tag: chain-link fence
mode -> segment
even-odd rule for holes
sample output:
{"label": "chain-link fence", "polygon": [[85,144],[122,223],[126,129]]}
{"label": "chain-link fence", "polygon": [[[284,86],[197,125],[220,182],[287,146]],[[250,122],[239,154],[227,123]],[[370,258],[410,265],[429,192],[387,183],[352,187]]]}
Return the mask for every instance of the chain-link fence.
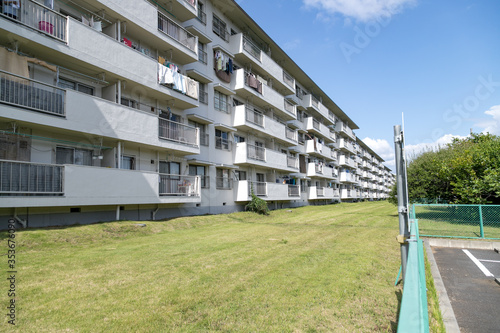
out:
{"label": "chain-link fence", "polygon": [[412,207],[411,217],[418,220],[420,232],[420,236],[443,237],[468,238],[491,239],[500,239],[500,205],[454,205],[432,204],[414,204]]}

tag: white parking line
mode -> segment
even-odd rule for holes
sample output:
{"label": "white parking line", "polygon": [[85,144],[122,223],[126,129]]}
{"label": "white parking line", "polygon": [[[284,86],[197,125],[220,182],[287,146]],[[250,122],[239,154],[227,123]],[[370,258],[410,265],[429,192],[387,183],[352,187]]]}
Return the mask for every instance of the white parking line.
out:
{"label": "white parking line", "polygon": [[481,259],[477,259],[481,262],[485,262],[496,263],[500,263],[500,261],[496,260]]}
{"label": "white parking line", "polygon": [[482,263],[471,254],[468,250],[464,249],[463,250],[463,251],[476,265],[487,277],[494,277],[494,276]]}

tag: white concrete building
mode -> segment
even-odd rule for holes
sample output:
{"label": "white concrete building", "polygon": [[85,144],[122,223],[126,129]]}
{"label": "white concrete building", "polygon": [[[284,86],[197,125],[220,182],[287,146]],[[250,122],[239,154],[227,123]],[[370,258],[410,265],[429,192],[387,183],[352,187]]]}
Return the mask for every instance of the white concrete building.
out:
{"label": "white concrete building", "polygon": [[182,215],[215,214],[242,210],[250,198],[251,190],[269,203],[270,209],[341,201],[376,200],[385,198],[394,177],[382,164],[382,160],[354,135],[356,125],[233,0],[61,0],[47,1],[19,0],[20,8],[3,4],[0,19],[0,215],[27,222],[30,227],[126,219],[159,219]]}

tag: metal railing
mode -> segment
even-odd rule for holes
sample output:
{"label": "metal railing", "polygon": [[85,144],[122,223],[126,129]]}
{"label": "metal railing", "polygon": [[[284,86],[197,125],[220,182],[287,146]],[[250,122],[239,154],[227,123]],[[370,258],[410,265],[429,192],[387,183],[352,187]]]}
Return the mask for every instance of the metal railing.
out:
{"label": "metal railing", "polygon": [[420,232],[422,236],[433,237],[474,238],[481,239],[500,239],[500,205],[461,205],[431,204],[412,204],[412,217],[419,220]]}
{"label": "metal railing", "polygon": [[64,194],[63,187],[63,178],[64,166],[58,165],[44,164],[4,160],[0,160],[0,196],[31,195],[58,196]]}
{"label": "metal railing", "polygon": [[319,174],[323,174],[323,165],[321,164],[315,164],[315,173]]}
{"label": "metal railing", "polygon": [[192,146],[199,147],[199,129],[195,127],[176,122],[161,118],[159,118],[159,138],[177,142],[183,144]]}
{"label": "metal railing", "polygon": [[265,182],[249,181],[248,184],[248,194],[251,195],[251,192],[252,188],[255,195],[260,196],[267,196],[267,183]]}
{"label": "metal railing", "polygon": [[158,30],[159,30],[180,43],[185,46],[192,51],[196,53],[197,38],[192,34],[160,12],[158,12]]}
{"label": "metal railing", "polygon": [[424,254],[422,241],[419,236],[419,220],[410,220],[410,238],[408,241],[408,255],[406,265],[406,273],[404,277],[404,285],[398,322],[398,327],[397,332],[420,332],[429,332],[429,324],[425,270]]}
{"label": "metal railing", "polygon": [[317,108],[319,108],[319,100],[313,95],[311,95],[311,97],[312,105]]}
{"label": "metal railing", "polygon": [[300,185],[288,185],[288,196],[291,197],[300,197]]}
{"label": "metal railing", "polygon": [[229,190],[231,190],[233,187],[233,179],[228,178],[224,177],[217,177],[216,180],[216,189]]}
{"label": "metal railing", "polygon": [[59,116],[65,116],[65,90],[37,81],[26,78],[0,70],[0,102],[7,104],[19,106],[30,109]]}
{"label": "metal railing", "polygon": [[263,114],[252,109],[248,107],[246,107],[246,119],[247,121],[252,123],[261,127],[264,127],[264,116]]}
{"label": "metal railing", "polygon": [[247,145],[247,157],[251,159],[262,161],[266,161],[266,148],[248,144]]}
{"label": "metal railing", "polygon": [[200,176],[192,176],[172,174],[159,174],[159,196],[200,196],[199,187],[200,189]]}
{"label": "metal railing", "polygon": [[0,15],[7,17],[20,23],[43,33],[49,36],[62,41],[66,41],[66,35],[67,17],[35,1],[27,0],[20,0],[20,9],[11,9],[9,13],[4,7],[1,11]]}
{"label": "metal railing", "polygon": [[248,52],[254,57],[258,60],[260,61],[261,51],[261,50],[259,47],[255,45],[253,41],[246,36],[243,36],[243,49]]}

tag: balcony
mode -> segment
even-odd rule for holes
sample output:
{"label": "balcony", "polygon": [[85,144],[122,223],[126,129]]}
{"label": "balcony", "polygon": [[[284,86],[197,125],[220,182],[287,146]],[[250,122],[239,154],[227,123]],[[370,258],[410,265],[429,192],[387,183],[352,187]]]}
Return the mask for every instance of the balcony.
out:
{"label": "balcony", "polygon": [[246,180],[236,182],[235,193],[235,201],[240,202],[251,201],[251,190],[253,189],[254,194],[266,201],[286,201],[300,199],[300,185],[293,185],[277,183],[263,182],[258,182]]}
{"label": "balcony", "polygon": [[321,135],[325,140],[325,142],[329,143],[334,141],[335,139],[330,136],[330,129],[325,126],[325,125],[321,123],[316,119],[312,117],[309,117],[305,119],[306,129],[308,132],[313,133],[317,135]]}
{"label": "balcony", "polygon": [[332,188],[325,187],[319,186],[310,186],[308,189],[308,200],[330,200],[339,199],[338,191]]}
{"label": "balcony", "polygon": [[0,103],[16,106],[47,114],[64,117],[66,113],[65,108],[65,90],[56,87],[42,82],[29,79],[0,70]]}
{"label": "balcony", "polygon": [[172,8],[170,12],[175,13],[175,17],[179,20],[183,22],[189,20],[193,18],[198,17],[197,4],[198,0],[174,0],[170,2]]}
{"label": "balcony", "polygon": [[200,148],[199,147],[200,143],[199,129],[195,127],[183,124],[165,119],[159,118],[159,138],[165,140],[173,141],[181,144]]}
{"label": "balcony", "polygon": [[264,113],[255,108],[244,105],[239,105],[234,108],[233,126],[236,128],[251,131],[256,131],[267,136],[271,136],[289,145],[297,145],[297,131],[287,127],[283,124],[271,118],[264,115]]}
{"label": "balcony", "polygon": [[0,207],[6,208],[19,207],[88,206],[109,205],[187,203],[201,203],[200,188],[200,181],[198,176],[166,175],[153,172],[74,165],[56,165],[10,161],[0,161],[1,196]]}
{"label": "balcony", "polygon": [[339,161],[339,165],[342,166],[344,166],[352,168],[356,168],[356,164],[354,160],[355,159],[349,158],[351,157],[347,157],[344,155],[340,155]]}
{"label": "balcony", "polygon": [[322,164],[312,162],[307,164],[307,177],[316,177],[329,179],[333,179],[337,178],[337,172],[333,168],[326,166]]}
{"label": "balcony", "polygon": [[358,182],[357,181],[355,174],[346,171],[342,171],[341,173],[340,171],[340,182],[354,183]]}
{"label": "balcony", "polygon": [[233,72],[233,79],[231,85],[231,89],[236,91],[240,97],[253,100],[254,105],[262,109],[267,109],[271,108],[285,121],[296,119],[296,115],[285,110],[285,101],[284,96],[279,93],[264,82],[261,82],[258,78],[253,76],[243,69],[239,69]]}
{"label": "balcony", "polygon": [[236,151],[234,164],[241,165],[253,165],[276,169],[291,172],[297,172],[298,168],[298,161],[292,161],[292,158],[283,153],[282,153],[262,147],[260,147],[244,142],[236,144]]}
{"label": "balcony", "polygon": [[[198,45],[198,38],[172,20],[162,13],[158,11],[158,30],[176,41],[196,54],[197,54]],[[196,10],[193,17],[197,16]],[[180,1],[172,1],[175,3]]]}
{"label": "balcony", "polygon": [[324,144],[320,143],[316,140],[306,140],[305,149],[307,154],[309,154],[323,158],[330,161],[335,159],[332,156],[332,150]]}
{"label": "balcony", "polygon": [[63,42],[67,42],[66,28],[67,30],[67,17],[35,1],[27,0],[20,0],[20,9],[15,10],[17,15],[15,18],[2,13],[0,13],[0,16],[21,24],[44,34],[50,37]]}
{"label": "balcony", "polygon": [[354,145],[348,140],[344,138],[340,138],[339,141],[339,148],[352,154],[354,154],[355,150],[354,149]]}
{"label": "balcony", "polygon": [[236,56],[234,58],[242,63],[251,63],[253,68],[258,72],[271,77],[273,81],[273,86],[277,89],[285,92],[285,95],[294,94],[295,92],[295,79],[289,74],[284,71],[282,67],[275,62],[272,58],[260,49],[261,48],[249,38],[242,33],[231,36],[230,41],[229,51]]}
{"label": "balcony", "polygon": [[0,160],[0,196],[58,196],[64,194],[63,183],[64,166],[14,161]]}
{"label": "balcony", "polygon": [[340,133],[342,135],[349,137],[350,139],[355,141],[356,139],[356,137],[352,129],[341,121],[338,121],[336,125],[336,131]]}

